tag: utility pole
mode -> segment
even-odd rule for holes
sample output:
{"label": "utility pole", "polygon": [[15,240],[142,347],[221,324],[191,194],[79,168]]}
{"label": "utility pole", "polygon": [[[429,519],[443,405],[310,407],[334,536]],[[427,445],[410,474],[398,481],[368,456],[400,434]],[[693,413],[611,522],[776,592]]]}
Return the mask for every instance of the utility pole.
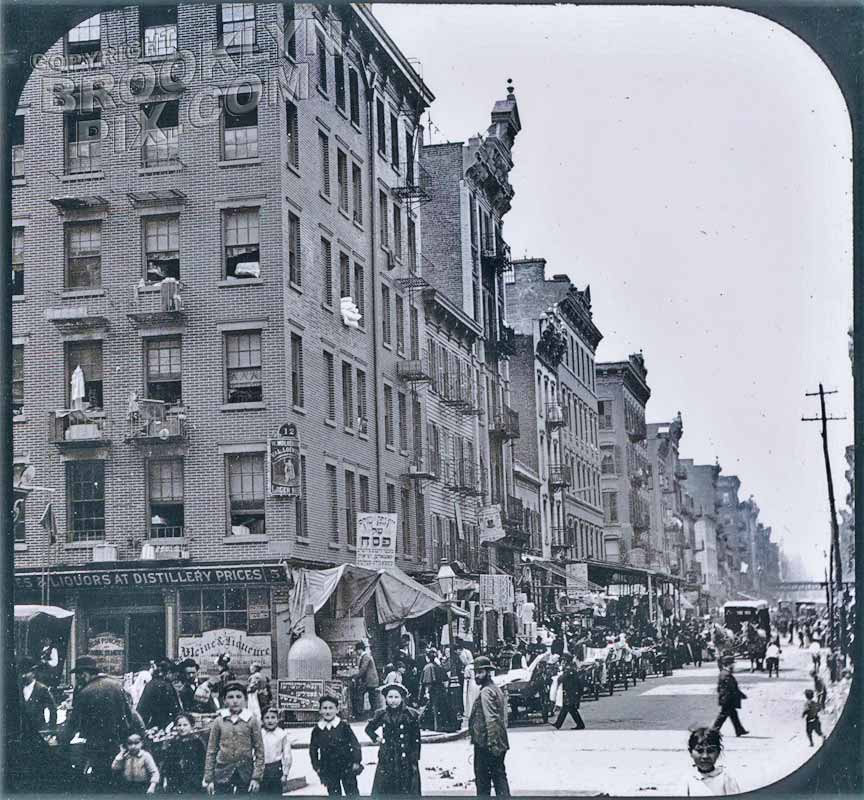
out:
{"label": "utility pole", "polygon": [[[825,394],[837,394],[837,390],[826,392],[820,382],[818,392],[804,394],[808,397],[820,397],[820,417],[807,418],[802,416],[802,421],[814,421],[821,422],[821,433],[828,488],[830,519],[831,523],[831,558],[833,565],[831,579],[836,578],[836,588],[833,599],[839,599],[840,621],[840,633],[839,640],[841,653],[845,665],[846,649],[846,611],[843,599],[843,588],[842,565],[836,509],[828,445],[827,422],[845,420],[847,417],[828,417],[826,413]],[[832,632],[835,624],[833,615],[830,617]]]}

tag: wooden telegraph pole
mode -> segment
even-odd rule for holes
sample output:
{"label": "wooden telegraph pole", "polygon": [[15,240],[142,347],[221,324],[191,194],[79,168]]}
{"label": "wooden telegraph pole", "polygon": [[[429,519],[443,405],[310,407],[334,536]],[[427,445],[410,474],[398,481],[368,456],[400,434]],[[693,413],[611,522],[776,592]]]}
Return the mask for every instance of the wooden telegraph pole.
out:
{"label": "wooden telegraph pole", "polygon": [[828,417],[826,413],[825,394],[836,394],[837,390],[826,392],[820,382],[818,392],[804,394],[808,397],[819,396],[821,413],[819,417],[808,418],[803,416],[801,421],[814,422],[821,422],[821,433],[827,481],[831,527],[831,560],[833,564],[830,579],[835,582],[835,589],[833,593],[834,605],[838,604],[839,598],[840,624],[840,636],[833,636],[835,623],[832,609],[830,619],[832,634],[835,643],[839,639],[840,649],[845,664],[846,650],[846,610],[843,601],[843,588],[842,565],[837,517],[827,435],[827,422],[845,420],[847,417]]}

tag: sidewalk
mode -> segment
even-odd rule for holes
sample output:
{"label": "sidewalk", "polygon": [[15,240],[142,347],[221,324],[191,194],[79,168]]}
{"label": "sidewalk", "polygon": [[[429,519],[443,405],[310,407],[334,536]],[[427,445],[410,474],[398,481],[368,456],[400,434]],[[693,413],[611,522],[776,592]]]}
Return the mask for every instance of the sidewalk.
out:
{"label": "sidewalk", "polygon": [[[466,737],[468,732],[467,727],[454,732],[447,732],[421,731],[421,744],[435,744],[455,741]],[[292,741],[292,749],[304,749],[308,750],[311,736],[312,729],[315,723],[310,723],[302,727],[290,728],[286,729]],[[357,721],[349,723],[362,747],[376,747],[377,745],[371,742],[365,734],[366,721]]]}

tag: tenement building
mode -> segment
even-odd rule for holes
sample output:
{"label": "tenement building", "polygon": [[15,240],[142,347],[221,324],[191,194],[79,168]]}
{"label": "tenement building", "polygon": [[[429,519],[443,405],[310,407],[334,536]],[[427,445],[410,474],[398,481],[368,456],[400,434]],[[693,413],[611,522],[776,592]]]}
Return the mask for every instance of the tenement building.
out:
{"label": "tenement building", "polygon": [[644,358],[641,353],[630,355],[626,361],[597,363],[596,380],[598,400],[598,428],[601,464],[601,488],[604,518],[604,539],[607,560],[643,566],[650,560],[649,530],[650,526],[650,489],[652,478],[646,442],[646,405],[650,395]]}
{"label": "tenement building", "polygon": [[513,260],[507,282],[507,318],[516,333],[516,354],[510,359],[511,381],[520,388],[513,395],[523,434],[516,444],[518,460],[539,475],[543,554],[567,560],[606,560],[601,506],[600,463],[595,376],[595,353],[602,336],[592,319],[590,289],[578,290],[566,276],[558,275],[546,280],[544,259]]}
{"label": "tenement building", "polygon": [[[417,158],[420,115],[434,97],[365,6],[261,4],[120,7],[96,15],[70,30],[33,76],[19,104],[13,197],[14,242],[15,458],[49,492],[30,495],[28,510],[16,531],[16,600],[39,601],[44,568],[50,568],[51,601],[76,610],[75,651],[81,653],[109,638],[127,672],[223,628],[248,636],[245,652],[283,664],[276,630],[286,586],[284,564],[331,565],[354,561],[357,511],[399,511],[398,564],[408,572],[435,570],[425,508],[415,483],[402,479],[433,443],[424,440],[425,414],[404,383],[400,365],[425,351],[423,306],[397,279],[421,259]],[[480,337],[484,324],[461,295],[455,298],[461,347]],[[43,499],[51,501],[57,537],[39,525]]]}
{"label": "tenement building", "polygon": [[693,512],[695,516],[695,547],[694,554],[699,567],[698,574],[702,593],[708,595],[717,603],[725,602],[724,590],[719,578],[718,567],[717,520],[715,508],[718,478],[720,474],[720,464],[708,465],[695,464],[692,459],[681,459],[680,463],[688,473],[684,484],[685,492],[693,499]]}

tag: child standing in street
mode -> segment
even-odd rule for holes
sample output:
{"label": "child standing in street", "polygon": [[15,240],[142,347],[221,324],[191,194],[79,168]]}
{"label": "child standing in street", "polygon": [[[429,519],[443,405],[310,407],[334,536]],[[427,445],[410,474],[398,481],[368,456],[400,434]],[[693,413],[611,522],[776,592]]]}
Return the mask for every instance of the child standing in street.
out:
{"label": "child standing in street", "polygon": [[422,793],[419,768],[421,745],[421,735],[418,712],[407,707],[408,692],[400,682],[384,685],[381,692],[385,700],[385,708],[378,711],[365,728],[366,735],[374,742],[380,742],[377,765],[372,790],[372,797],[392,795],[420,797]]}
{"label": "child standing in street", "polygon": [[819,717],[820,709],[819,703],[814,698],[814,692],[811,688],[804,691],[806,700],[804,710],[802,715],[805,719],[805,728],[810,746],[814,747],[813,736],[813,732],[817,733],[824,742],[824,737],[821,727],[821,722]]}
{"label": "child standing in street", "polygon": [[182,713],[175,718],[173,729],[176,737],[170,740],[163,764],[163,776],[165,780],[167,793],[176,794],[199,794],[202,784],[206,751],[204,743],[194,732],[192,719],[187,713]]}
{"label": "child standing in street", "polygon": [[129,736],[126,743],[126,748],[122,749],[113,760],[111,767],[113,772],[121,774],[122,780],[127,793],[136,794],[154,794],[160,781],[160,773],[151,754],[142,749],[142,737],[137,733]]}
{"label": "child standing in street", "polygon": [[722,737],[720,731],[714,728],[699,727],[691,732],[688,742],[688,750],[695,768],[692,772],[686,775],[677,794],[688,796],[704,796],[737,794],[741,791],[735,779],[721,766],[717,766],[717,762],[722,752]]}
{"label": "child standing in street", "polygon": [[265,707],[262,711],[263,716],[262,720],[263,724],[262,735],[264,746],[264,775],[261,784],[261,793],[265,795],[281,796],[286,787],[292,763],[291,740],[286,729],[278,728],[279,716],[277,709],[272,707]]}
{"label": "child standing in street", "polygon": [[312,730],[309,749],[311,765],[327,790],[328,795],[345,795],[351,797],[358,797],[357,776],[363,771],[360,745],[351,727],[338,716],[339,700],[331,695],[323,695],[319,701],[319,709],[320,719]]}

